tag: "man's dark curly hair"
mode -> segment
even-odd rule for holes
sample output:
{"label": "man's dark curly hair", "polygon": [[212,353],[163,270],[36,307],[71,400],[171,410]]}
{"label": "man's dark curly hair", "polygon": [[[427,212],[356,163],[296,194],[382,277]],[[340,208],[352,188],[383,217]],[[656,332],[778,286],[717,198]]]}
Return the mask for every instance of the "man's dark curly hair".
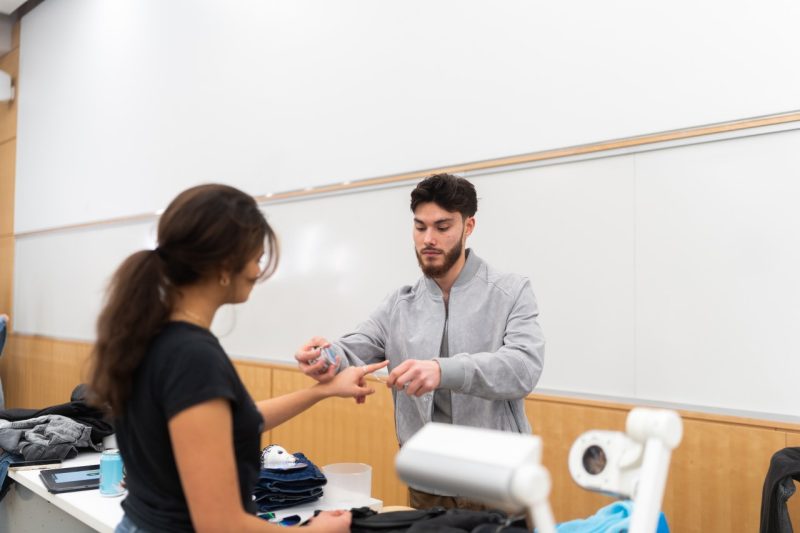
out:
{"label": "man's dark curly hair", "polygon": [[475,188],[472,183],[463,178],[444,173],[440,173],[428,177],[421,181],[411,193],[411,201],[410,206],[413,213],[419,205],[424,203],[433,202],[449,212],[459,212],[463,218],[474,216],[477,211],[477,197]]}

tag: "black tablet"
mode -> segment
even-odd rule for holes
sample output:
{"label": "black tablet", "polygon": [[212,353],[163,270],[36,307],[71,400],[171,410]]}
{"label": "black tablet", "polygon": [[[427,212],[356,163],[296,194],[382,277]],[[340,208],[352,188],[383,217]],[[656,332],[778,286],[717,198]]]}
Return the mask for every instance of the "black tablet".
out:
{"label": "black tablet", "polygon": [[91,465],[45,470],[41,471],[39,475],[48,491],[52,493],[57,493],[86,490],[99,488],[100,470],[99,464],[95,465]]}
{"label": "black tablet", "polygon": [[59,459],[26,460],[22,458],[10,461],[9,467],[18,470],[37,468],[43,468],[49,465],[56,465],[61,464],[61,460]]}

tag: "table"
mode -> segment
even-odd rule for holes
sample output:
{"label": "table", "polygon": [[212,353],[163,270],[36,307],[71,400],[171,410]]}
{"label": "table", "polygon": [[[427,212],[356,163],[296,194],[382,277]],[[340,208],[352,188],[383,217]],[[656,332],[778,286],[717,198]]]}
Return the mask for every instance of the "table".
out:
{"label": "table", "polygon": [[[22,532],[33,531],[57,531],[61,533],[89,533],[93,532],[112,533],[124,515],[120,505],[125,497],[103,497],[97,489],[93,490],[53,494],[46,489],[39,476],[39,470],[12,470],[8,474],[16,482],[0,504],[0,531]],[[292,515],[299,515],[303,521],[313,516],[315,510],[328,510],[367,506],[377,511],[382,508],[382,501],[374,498],[365,499],[361,501],[327,501],[324,497],[318,501],[277,511],[275,517],[280,518]],[[101,453],[82,453],[76,458],[64,461],[59,467],[66,467],[99,464]]]}
{"label": "table", "polygon": [[[122,519],[123,511],[120,505],[125,496],[105,497],[100,495],[99,490],[92,490],[53,494],[46,489],[39,476],[40,470],[18,470],[10,469],[8,475],[16,482],[1,503],[4,517],[0,519],[0,531],[58,531],[62,533],[92,532],[113,533],[115,527]],[[76,458],[63,461],[59,467],[67,467],[99,464],[101,453],[81,453]],[[3,520],[8,520],[8,528],[3,528]]]}

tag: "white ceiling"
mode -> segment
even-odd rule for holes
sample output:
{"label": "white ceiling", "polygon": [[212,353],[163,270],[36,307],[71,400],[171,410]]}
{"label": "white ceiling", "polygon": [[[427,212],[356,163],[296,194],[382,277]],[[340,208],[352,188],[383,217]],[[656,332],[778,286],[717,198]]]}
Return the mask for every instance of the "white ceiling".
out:
{"label": "white ceiling", "polygon": [[15,11],[19,7],[24,4],[26,0],[0,0],[0,14],[8,15]]}

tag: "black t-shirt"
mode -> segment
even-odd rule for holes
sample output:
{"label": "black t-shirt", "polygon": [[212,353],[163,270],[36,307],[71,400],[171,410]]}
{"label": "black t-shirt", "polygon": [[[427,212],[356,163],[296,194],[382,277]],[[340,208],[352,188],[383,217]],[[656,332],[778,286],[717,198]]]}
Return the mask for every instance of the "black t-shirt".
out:
{"label": "black t-shirt", "polygon": [[[233,365],[214,335],[204,329],[185,322],[169,322],[154,339],[134,377],[133,389],[122,416],[116,422],[117,440],[124,463],[129,493],[122,505],[129,518],[141,528],[154,531],[193,531],[190,515],[175,461],[168,428],[168,421],[179,412],[197,404],[220,398],[229,400],[232,412],[234,449],[242,502],[247,511],[254,514],[257,510],[250,497],[259,473],[260,435],[263,429],[263,419],[238,376]],[[215,457],[208,457],[210,463]]]}

